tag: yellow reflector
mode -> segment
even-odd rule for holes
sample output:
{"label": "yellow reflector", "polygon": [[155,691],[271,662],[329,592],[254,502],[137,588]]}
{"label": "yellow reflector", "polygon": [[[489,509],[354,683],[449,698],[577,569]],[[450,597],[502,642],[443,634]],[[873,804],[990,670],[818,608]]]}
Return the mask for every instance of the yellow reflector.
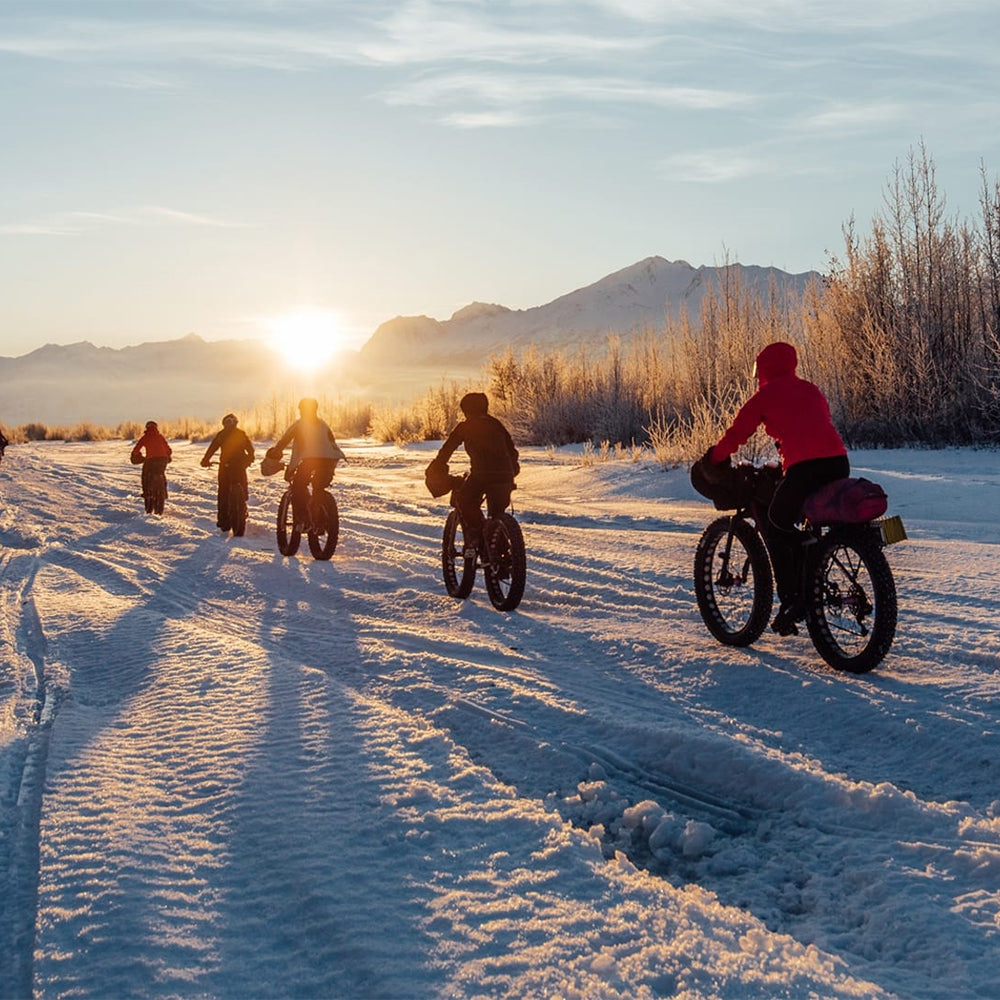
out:
{"label": "yellow reflector", "polygon": [[888,545],[900,542],[906,539],[907,535],[902,520],[900,516],[895,515],[881,519],[879,526],[884,544]]}

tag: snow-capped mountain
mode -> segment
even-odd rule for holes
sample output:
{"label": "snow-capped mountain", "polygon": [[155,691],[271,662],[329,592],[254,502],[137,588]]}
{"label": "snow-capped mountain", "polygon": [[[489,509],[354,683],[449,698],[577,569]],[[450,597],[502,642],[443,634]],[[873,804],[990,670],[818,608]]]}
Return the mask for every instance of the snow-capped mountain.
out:
{"label": "snow-capped mountain", "polygon": [[547,347],[583,345],[602,342],[611,334],[623,335],[662,328],[667,317],[675,318],[684,310],[697,324],[704,295],[727,279],[746,291],[766,297],[772,290],[798,300],[811,280],[819,276],[814,272],[791,274],[778,269],[735,264],[724,267],[694,267],[685,261],[669,261],[655,255],[541,306],[516,311],[500,305],[475,302],[459,310],[449,320],[439,321],[425,316],[396,318],[381,325],[360,351],[362,360],[425,365],[429,362],[480,363],[489,356],[510,346],[517,349],[532,345]]}
{"label": "snow-capped mountain", "polygon": [[[675,317],[683,310],[697,323],[704,294],[724,280],[733,281],[746,292],[800,297],[816,273],[792,274],[776,269],[739,265],[695,268],[687,262],[651,257],[533,309],[513,310],[502,305],[473,302],[443,321],[425,316],[398,317],[380,325],[359,352],[337,356],[325,371],[312,373],[314,384],[331,393],[358,394],[373,398],[406,398],[442,378],[472,378],[492,355],[510,346],[519,351],[531,345],[545,348],[601,345],[609,335],[660,329],[668,316]],[[255,340],[209,342],[190,334],[177,340],[113,349],[82,342],[65,346],[47,345],[19,358],[0,358],[0,423],[14,426],[32,421],[60,425],[88,422],[111,425],[129,420],[219,417],[225,410],[246,408],[299,388],[265,344]]]}
{"label": "snow-capped mountain", "polygon": [[248,406],[267,398],[279,379],[274,355],[262,342],[251,340],[208,342],[193,334],[173,341],[155,342],[117,349],[81,342],[63,346],[50,344],[17,358],[0,358],[0,419],[6,427],[32,422],[60,425],[84,422],[113,425],[123,421],[185,417],[217,417],[227,410]]}

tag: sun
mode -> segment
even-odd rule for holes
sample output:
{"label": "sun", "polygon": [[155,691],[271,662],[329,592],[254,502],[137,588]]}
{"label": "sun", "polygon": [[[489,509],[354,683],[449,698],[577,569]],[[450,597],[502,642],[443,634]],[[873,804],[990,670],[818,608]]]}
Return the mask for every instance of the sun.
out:
{"label": "sun", "polygon": [[342,325],[336,313],[329,310],[305,310],[272,320],[268,323],[270,330],[269,343],[289,367],[305,371],[313,370],[327,362],[345,347]]}

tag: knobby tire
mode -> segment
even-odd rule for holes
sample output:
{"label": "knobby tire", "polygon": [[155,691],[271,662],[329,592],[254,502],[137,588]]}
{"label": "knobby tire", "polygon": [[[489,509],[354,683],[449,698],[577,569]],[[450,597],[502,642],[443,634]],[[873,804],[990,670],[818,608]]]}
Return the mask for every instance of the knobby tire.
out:
{"label": "knobby tire", "polygon": [[442,541],[442,573],[447,593],[453,598],[464,599],[471,593],[475,581],[476,561],[475,557],[465,559],[464,552],[467,541],[464,527],[457,509],[452,509],[446,519]]}
{"label": "knobby tire", "polygon": [[336,549],[339,537],[339,512],[335,498],[324,490],[310,499],[310,508],[312,525],[307,533],[308,544],[313,557],[318,560],[329,560]]}
{"label": "knobby tire", "polygon": [[295,527],[290,490],[286,490],[279,502],[277,517],[277,528],[276,532],[278,548],[281,554],[287,557],[294,556],[298,550],[301,536],[300,531]]}
{"label": "knobby tire", "polygon": [[526,558],[523,534],[519,524],[511,514],[504,513],[487,521],[487,555],[488,561],[484,562],[484,575],[486,588],[491,602],[496,609],[503,611],[513,611],[519,604],[523,596],[526,579]]}
{"label": "knobby tire", "polygon": [[833,529],[824,537],[817,552],[815,569],[810,573],[806,623],[811,639],[823,659],[835,669],[858,674],[869,672],[883,660],[893,642],[897,621],[897,597],[893,575],[873,529],[867,526],[862,528]]}
{"label": "knobby tire", "polygon": [[234,537],[240,537],[245,534],[247,519],[247,507],[243,487],[238,483],[233,483],[230,487],[229,494],[228,511],[231,530]]}
{"label": "knobby tire", "polygon": [[[745,647],[757,640],[768,625],[773,603],[773,576],[769,558],[763,541],[751,523],[741,518],[724,516],[709,524],[699,540],[694,559],[694,580],[697,605],[708,630],[719,642],[730,646]],[[732,543],[727,555],[727,544],[732,523]]]}

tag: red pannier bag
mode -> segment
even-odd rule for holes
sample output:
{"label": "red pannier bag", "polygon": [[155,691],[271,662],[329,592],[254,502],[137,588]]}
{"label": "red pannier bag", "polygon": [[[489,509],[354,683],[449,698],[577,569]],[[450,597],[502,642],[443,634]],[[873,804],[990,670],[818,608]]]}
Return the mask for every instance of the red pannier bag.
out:
{"label": "red pannier bag", "polygon": [[816,525],[835,523],[863,523],[882,516],[886,511],[888,503],[887,495],[879,485],[864,478],[851,477],[832,481],[809,496],[803,504],[803,516]]}

